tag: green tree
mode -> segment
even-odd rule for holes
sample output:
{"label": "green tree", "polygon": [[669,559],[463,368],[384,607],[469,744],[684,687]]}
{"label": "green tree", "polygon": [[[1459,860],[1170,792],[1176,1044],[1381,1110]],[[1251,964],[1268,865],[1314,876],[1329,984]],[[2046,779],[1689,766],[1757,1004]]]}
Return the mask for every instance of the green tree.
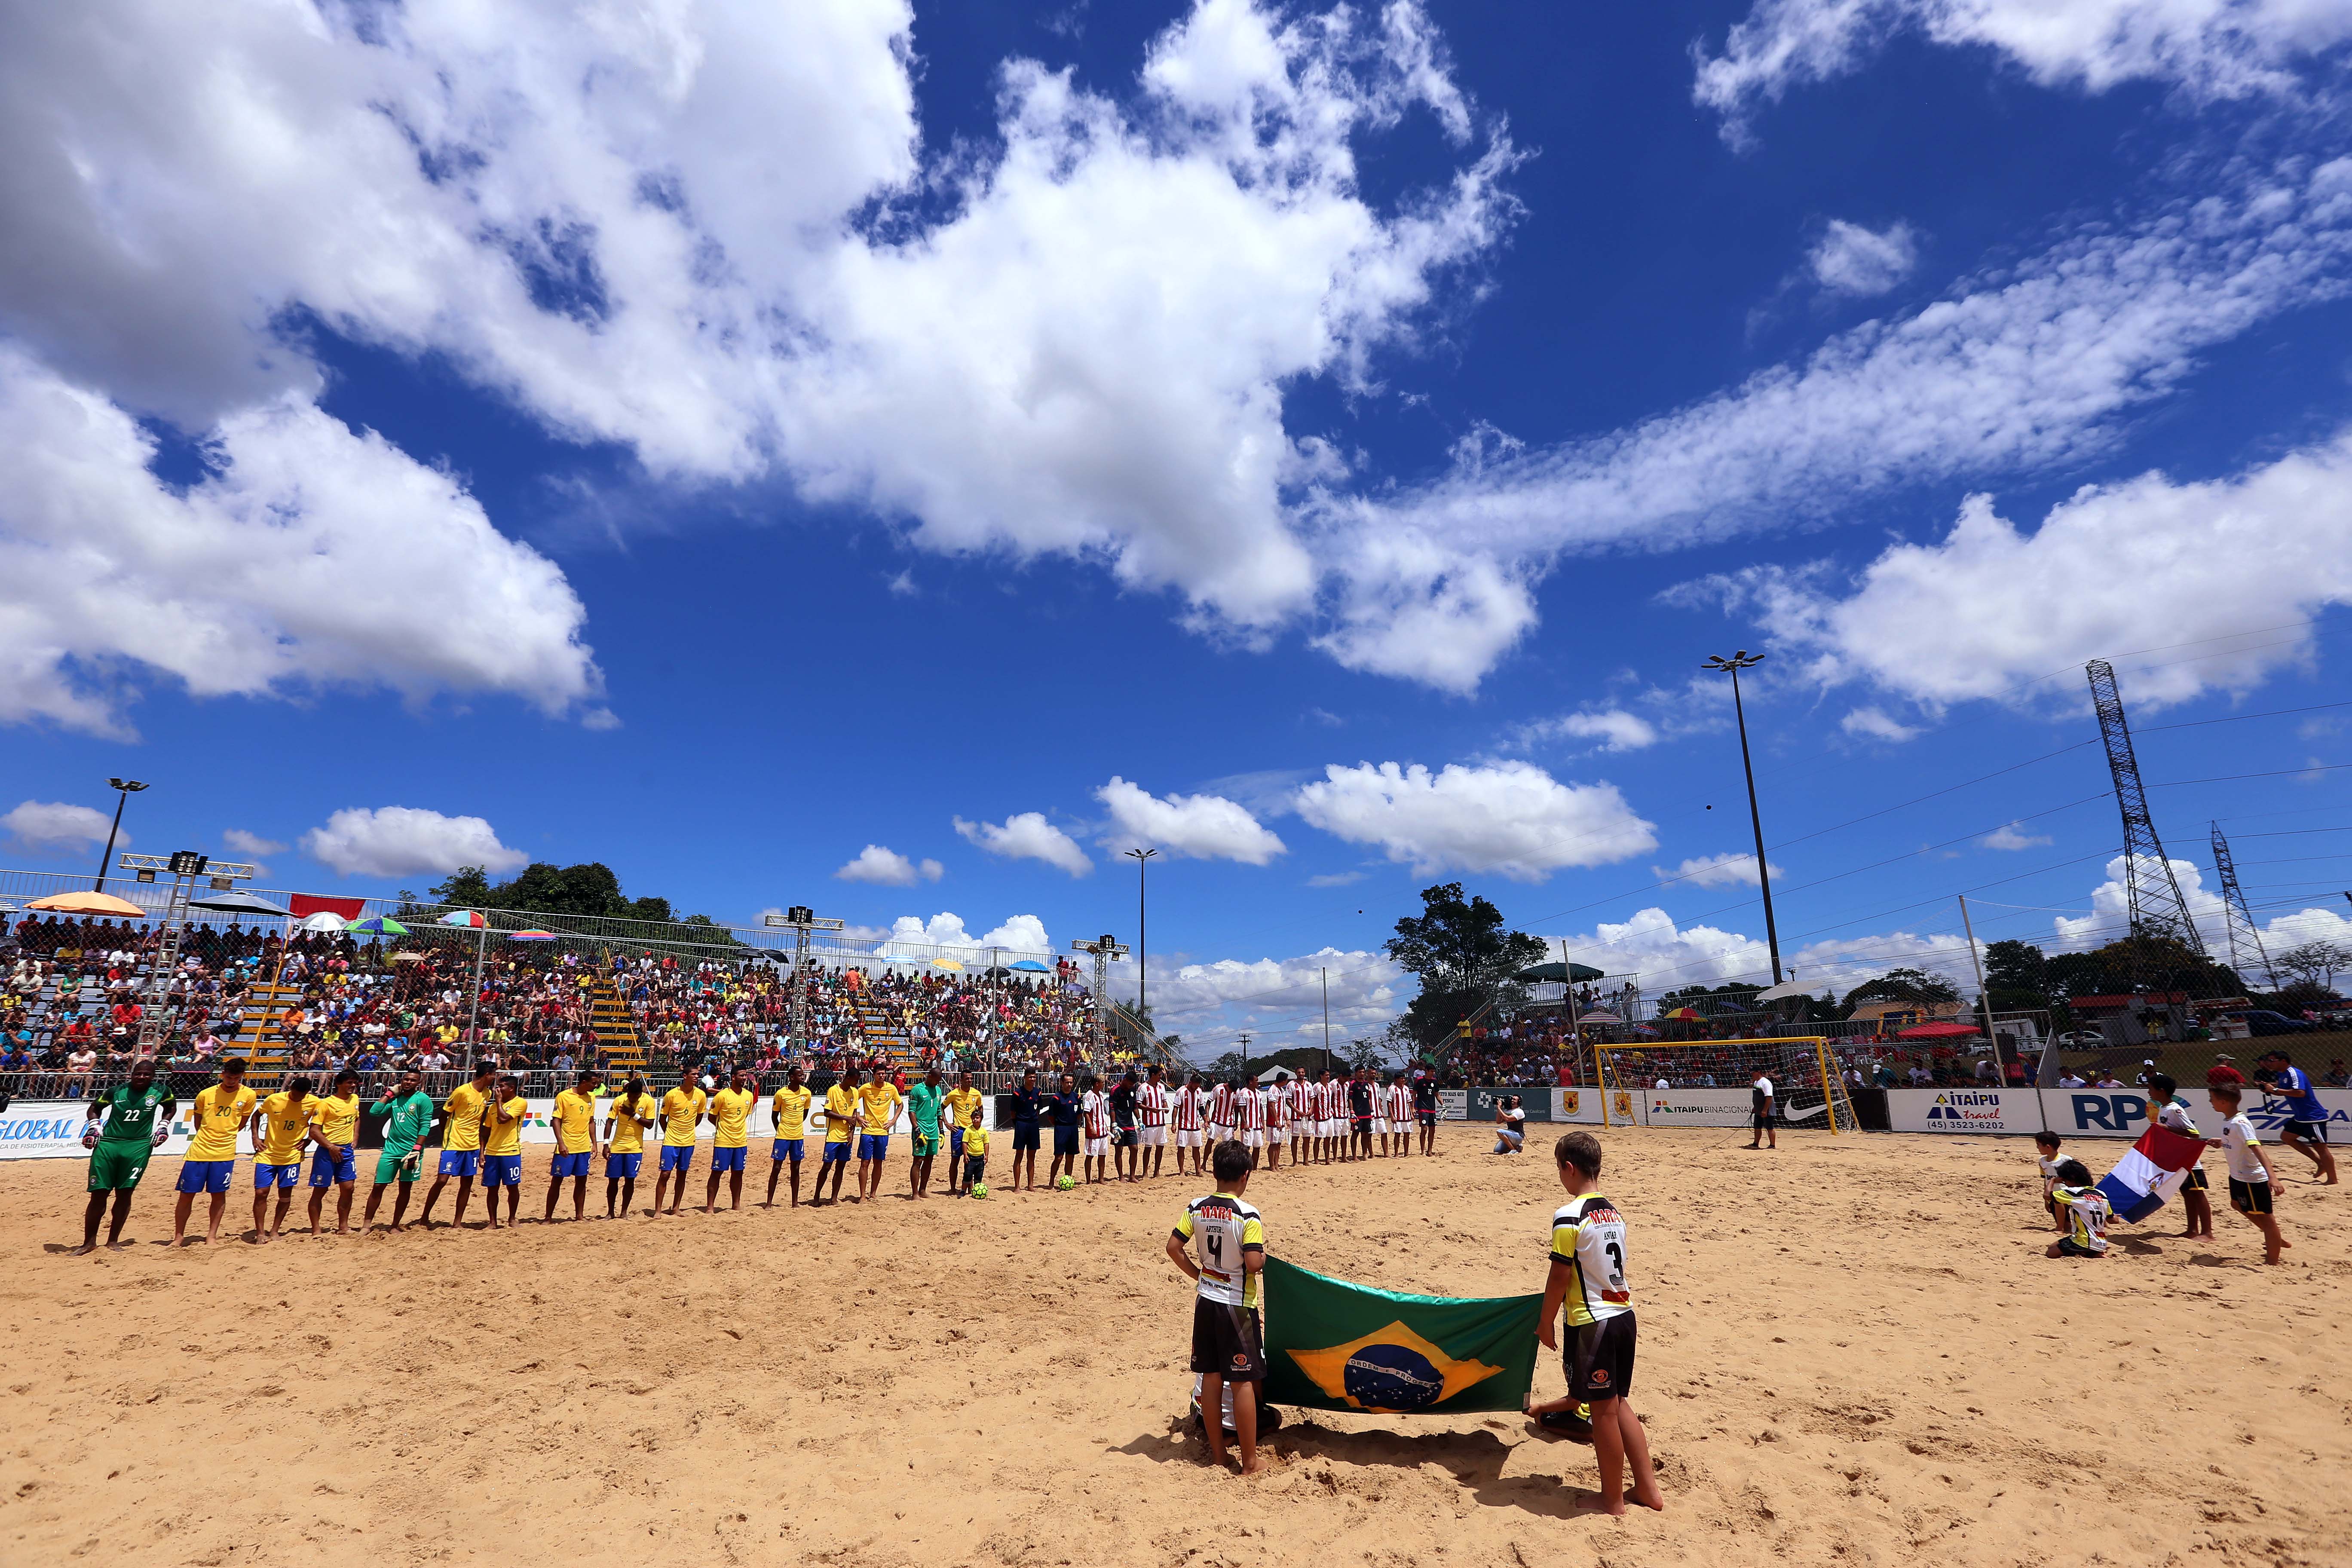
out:
{"label": "green tree", "polygon": [[1958,1001],[1958,992],[1950,981],[1940,975],[1913,968],[1896,968],[1879,977],[1864,982],[1847,994],[1843,1004],[1849,1011],[1859,1003],[1874,1001],[1899,1001],[1926,1006]]}
{"label": "green tree", "polygon": [[1499,910],[1483,896],[1466,897],[1462,883],[1449,883],[1423,889],[1423,912],[1398,920],[1394,935],[1382,945],[1390,957],[1418,978],[1421,989],[1393,1029],[1409,1047],[1426,1053],[1445,1039],[1464,1017],[1491,1000],[1503,1008],[1516,1007],[1524,998],[1524,991],[1508,981],[1513,973],[1542,960],[1547,948],[1540,939],[1507,929]]}

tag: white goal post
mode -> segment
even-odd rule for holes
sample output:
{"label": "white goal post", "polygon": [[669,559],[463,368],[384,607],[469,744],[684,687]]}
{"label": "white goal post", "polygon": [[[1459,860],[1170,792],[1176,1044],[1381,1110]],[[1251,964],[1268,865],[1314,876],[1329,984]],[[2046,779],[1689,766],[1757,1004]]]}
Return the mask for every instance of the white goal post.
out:
{"label": "white goal post", "polygon": [[1749,1039],[1641,1042],[1596,1046],[1595,1054],[1603,1093],[1600,1096],[1603,1124],[1734,1128],[1752,1125],[1752,1086],[1759,1073],[1771,1081],[1776,1124],[1790,1129],[1825,1126],[1833,1134],[1857,1130],[1852,1103],[1826,1037],[1784,1037]]}

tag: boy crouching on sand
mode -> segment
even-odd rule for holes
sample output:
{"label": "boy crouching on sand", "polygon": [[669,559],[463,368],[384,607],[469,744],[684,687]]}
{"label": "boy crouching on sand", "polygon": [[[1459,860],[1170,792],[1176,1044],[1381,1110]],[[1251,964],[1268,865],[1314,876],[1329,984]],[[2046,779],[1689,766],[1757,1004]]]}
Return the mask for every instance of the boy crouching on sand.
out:
{"label": "boy crouching on sand", "polygon": [[2094,1183],[2089,1170],[2077,1160],[2068,1159],[2059,1163],[2053,1194],[2062,1218],[2066,1221],[2067,1234],[2045,1249],[2045,1257],[2095,1258],[2105,1257],[2108,1245],[2105,1230],[2113,1218],[2113,1207]]}
{"label": "boy crouching on sand", "polygon": [[1571,1199],[1553,1215],[1550,1262],[1538,1333],[1545,1346],[1560,1350],[1554,1329],[1564,1307],[1570,1340],[1562,1353],[1570,1389],[1564,1399],[1527,1407],[1538,1419],[1589,1405],[1604,1510],[1617,1516],[1628,1511],[1623,1469],[1631,1464],[1633,1502],[1663,1510],[1663,1498],[1654,1472],[1644,1430],[1628,1402],[1637,1335],[1625,1272],[1626,1220],[1598,1190],[1602,1149],[1590,1133],[1572,1132],[1559,1138],[1554,1150],[1559,1182]]}
{"label": "boy crouching on sand", "polygon": [[2217,1081],[2209,1086],[2209,1097],[2213,1109],[2225,1118],[2220,1138],[2206,1141],[2210,1146],[2224,1150],[2231,1206],[2261,1229],[2265,1240],[2265,1264],[2281,1264],[2283,1249],[2288,1247],[2273,1215],[2273,1185],[2266,1156],[2249,1120],[2241,1112],[2242,1090],[2237,1082]]}
{"label": "boy crouching on sand", "polygon": [[2037,1152],[2037,1161],[2043,1185],[2045,1208],[2053,1220],[2054,1229],[2063,1234],[2069,1229],[2068,1216],[2059,1205],[2055,1193],[2058,1183],[2060,1139],[2059,1134],[2046,1130],[2035,1134],[2033,1141]]}

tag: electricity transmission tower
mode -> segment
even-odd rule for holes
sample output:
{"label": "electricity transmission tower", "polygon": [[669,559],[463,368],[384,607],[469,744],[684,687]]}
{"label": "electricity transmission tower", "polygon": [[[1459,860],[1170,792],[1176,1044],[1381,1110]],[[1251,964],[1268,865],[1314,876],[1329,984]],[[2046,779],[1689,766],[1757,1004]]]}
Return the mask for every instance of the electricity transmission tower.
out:
{"label": "electricity transmission tower", "polygon": [[2124,878],[2131,937],[2168,938],[2203,957],[2206,952],[2149,815],[2124,710],[2110,662],[2094,659],[2085,666],[2124,828]]}
{"label": "electricity transmission tower", "polygon": [[2242,980],[2251,973],[2245,956],[2249,952],[2273,991],[2278,987],[2257,927],[2252,920],[2237,877],[2227,839],[2215,821],[2210,830],[2210,847],[2223,903],[2231,964]]}

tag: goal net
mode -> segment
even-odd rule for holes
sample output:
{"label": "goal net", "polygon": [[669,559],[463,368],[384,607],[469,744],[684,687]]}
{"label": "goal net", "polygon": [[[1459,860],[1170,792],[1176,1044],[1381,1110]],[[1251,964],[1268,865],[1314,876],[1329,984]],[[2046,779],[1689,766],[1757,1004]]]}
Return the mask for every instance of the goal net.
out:
{"label": "goal net", "polygon": [[1845,1083],[1825,1037],[1792,1037],[1774,1038],[1633,1043],[1596,1047],[1595,1055],[1603,1089],[1604,1116],[1612,1123],[1658,1126],[1745,1127],[1751,1125],[1754,1082],[1760,1076],[1770,1081],[1775,1121],[1780,1127],[1843,1132],[1855,1130],[1856,1122]]}

